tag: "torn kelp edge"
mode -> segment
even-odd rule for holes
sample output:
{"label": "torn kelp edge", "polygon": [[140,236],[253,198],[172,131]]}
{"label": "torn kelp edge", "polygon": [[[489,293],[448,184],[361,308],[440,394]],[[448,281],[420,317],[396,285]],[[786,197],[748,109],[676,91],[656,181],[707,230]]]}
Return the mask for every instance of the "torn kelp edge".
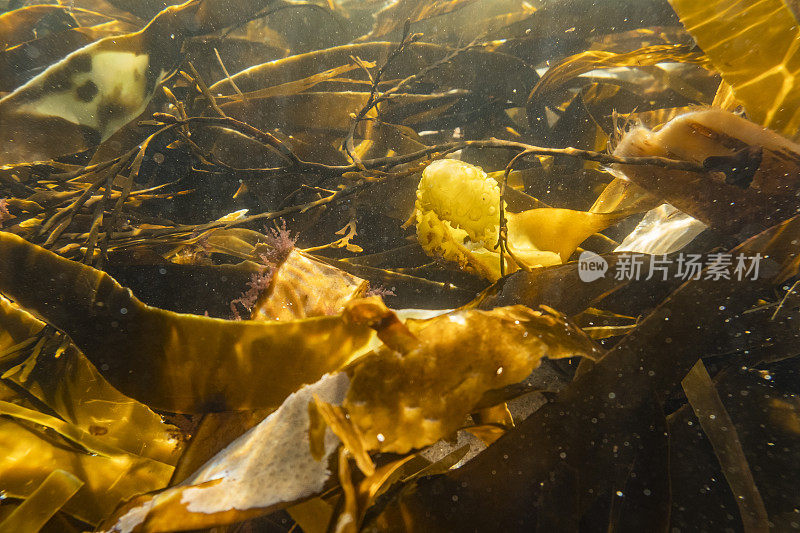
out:
{"label": "torn kelp edge", "polygon": [[[108,531],[130,533],[164,505],[185,507],[184,512],[211,514],[233,510],[263,509],[286,503],[292,503],[320,493],[331,476],[329,458],[341,442],[330,429],[326,429],[323,457],[319,462],[312,457],[309,442],[309,422],[308,405],[314,395],[331,404],[341,405],[349,387],[349,378],[344,372],[331,375],[327,374],[317,382],[291,394],[277,410],[223,449],[188,479],[179,485],[164,491],[126,512]],[[176,491],[181,491],[179,499],[175,497]]]}

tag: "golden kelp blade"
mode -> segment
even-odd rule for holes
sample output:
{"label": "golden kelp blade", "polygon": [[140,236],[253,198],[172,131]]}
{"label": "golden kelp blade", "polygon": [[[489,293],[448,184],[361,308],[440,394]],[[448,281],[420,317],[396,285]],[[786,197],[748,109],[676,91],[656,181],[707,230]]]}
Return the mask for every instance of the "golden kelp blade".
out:
{"label": "golden kelp blade", "polygon": [[72,433],[76,428],[68,424],[55,424],[55,419],[2,401],[3,407],[0,422],[0,476],[5,496],[25,499],[55,470],[65,470],[83,481],[84,485],[63,507],[64,511],[88,523],[96,524],[110,513],[121,502],[138,494],[162,488],[168,483],[173,470],[172,466],[108,447],[89,451],[82,445],[88,441],[64,440],[61,436],[42,428],[39,423],[44,422]]}
{"label": "golden kelp blade", "polygon": [[200,35],[214,32],[232,25],[242,24],[250,20],[256,14],[275,0],[190,0],[176,6],[164,8],[165,5],[177,4],[179,0],[154,1],[150,0],[109,0],[112,5],[145,19],[162,14],[170,9],[181,16],[173,26],[184,30],[191,35]]}
{"label": "golden kelp blade", "polygon": [[170,312],[145,305],[105,273],[60,257],[8,233],[0,233],[0,291],[69,334],[81,349],[110,382],[126,394],[151,406],[174,412],[200,412],[274,407],[303,384],[315,382],[323,374],[337,369],[368,343],[373,334],[367,326],[352,322],[348,310],[339,315],[286,322],[230,321]]}
{"label": "golden kelp blade", "polygon": [[[348,371],[329,375],[289,396],[279,409],[228,446],[182,484],[123,506],[110,522],[120,525],[142,524],[143,531],[168,531],[178,526],[186,529],[225,524],[277,509],[322,492],[332,475],[328,467],[343,435],[346,446],[359,456],[359,465],[368,473],[374,472],[367,450],[400,451],[429,445],[458,428],[487,390],[524,379],[543,357],[598,356],[599,352],[587,337],[559,317],[518,306],[489,311],[461,311],[428,320],[414,321],[405,332],[406,339],[418,338],[420,345],[401,355],[386,348],[369,355]],[[382,330],[402,326],[399,322],[383,319],[376,326],[380,335],[394,346],[402,346],[404,340]],[[359,309],[365,313],[391,314],[374,300]],[[334,432],[311,420],[318,417],[321,403],[330,409],[321,416],[334,426]],[[370,430],[370,435],[360,435],[358,428]],[[349,417],[338,406],[344,401]]]}
{"label": "golden kelp blade", "polygon": [[[286,96],[251,99],[249,104],[240,100],[232,100],[221,105],[221,109],[229,116],[266,130],[279,128],[291,131],[306,129],[317,130],[326,130],[346,134],[350,125],[350,114],[359,110],[366,104],[369,98],[369,92],[341,91],[343,92],[305,92]],[[456,103],[464,95],[459,93],[419,94],[400,93],[380,106],[386,120],[397,123],[401,118],[409,125],[423,123],[431,118],[424,113],[430,114],[445,111]]]}
{"label": "golden kelp blade", "polygon": [[796,137],[800,125],[800,52],[800,24],[787,3],[782,0],[711,0],[707,1],[685,0],[669,0],[686,28],[733,90],[737,100],[745,106],[748,116],[756,122],[791,137]]}
{"label": "golden kelp blade", "polygon": [[33,5],[0,14],[0,50],[4,51],[13,46],[37,38],[37,25],[45,18],[51,18],[47,23],[52,24],[52,17],[57,17],[59,24],[66,28],[77,27],[77,22],[69,12],[62,6],[46,5]]}
{"label": "golden kelp blade", "polygon": [[[312,430],[314,423],[312,423],[309,433],[310,444],[313,456],[315,452],[315,448],[324,450],[324,428],[329,427],[342,442],[343,446],[354,459],[359,468],[364,475],[369,476],[375,473],[375,466],[368,453],[363,437],[345,410],[341,407],[325,402],[315,395],[313,401],[309,405],[309,415],[312,420],[316,417],[321,420],[322,434],[315,444],[314,434]],[[323,455],[319,454],[315,459],[320,460]]]}
{"label": "golden kelp blade", "polygon": [[45,524],[83,485],[82,481],[68,472],[61,470],[54,470],[31,495],[4,520],[0,524],[0,531],[24,533],[34,533],[40,530]]}
{"label": "golden kelp blade", "polygon": [[325,376],[316,383],[302,388],[288,397],[281,407],[217,454],[184,482],[154,495],[143,496],[123,506],[104,525],[108,531],[138,527],[137,531],[155,532],[194,529],[232,523],[280,509],[318,494],[328,487],[331,476],[330,462],[341,442],[330,429],[326,429],[321,456],[318,461],[312,454],[309,439],[309,403],[317,396],[323,401],[339,406],[350,383],[345,372]]}
{"label": "golden kelp blade", "polygon": [[273,275],[269,288],[262,295],[256,303],[252,315],[252,320],[294,320],[308,317],[329,315],[341,313],[346,303],[356,298],[364,296],[368,289],[368,282],[325,263],[319,261],[295,249],[283,262]]}
{"label": "golden kelp blade", "polygon": [[342,65],[322,72],[313,74],[308,77],[255,90],[240,95],[236,94],[229,96],[221,96],[217,98],[217,103],[224,103],[230,100],[235,100],[259,98],[265,98],[290,95],[308,91],[318,84],[339,78],[344,74],[360,68],[356,63]]}
{"label": "golden kelp blade", "polygon": [[567,58],[558,64],[550,68],[542,77],[529,95],[529,101],[539,98],[575,77],[590,71],[597,69],[620,67],[637,67],[653,65],[663,62],[693,63],[703,61],[702,53],[692,50],[688,45],[676,45],[657,45],[643,48],[625,53],[618,53],[596,50],[585,51]]}
{"label": "golden kelp blade", "polygon": [[765,531],[769,529],[769,518],[743,449],[741,441],[735,425],[702,361],[700,359],[682,381],[682,387],[692,408],[697,416],[699,422],[714,449],[728,483],[735,497],[746,531]]}
{"label": "golden kelp blade", "polygon": [[399,0],[389,4],[375,15],[375,24],[370,32],[357,40],[361,41],[383,37],[400,28],[406,21],[410,23],[444,15],[465,7],[476,0],[436,0],[432,1],[418,0]]}
{"label": "golden kelp blade", "polygon": [[520,306],[515,306],[485,311],[469,310],[456,312],[408,325],[419,343],[409,351],[401,354],[389,349],[381,349],[359,361],[350,369],[351,383],[344,405],[353,421],[361,430],[369,448],[389,452],[402,453],[431,444],[455,431],[487,391],[522,381],[538,366],[542,357],[598,356],[599,352],[584,334],[555,314],[536,311]]}
{"label": "golden kelp blade", "polygon": [[[525,271],[516,271],[486,290],[468,305],[487,310],[502,306],[523,305],[532,308],[545,304],[571,317],[584,311],[595,302],[626,284],[629,280],[618,280],[613,276],[605,276],[591,283],[582,282],[579,275],[580,262],[574,261],[569,263]],[[614,271],[623,256],[615,254],[605,254],[601,256],[609,265],[609,270]]]}
{"label": "golden kelp blade", "polygon": [[554,252],[560,256],[562,262],[566,262],[579,245],[592,235],[608,227],[630,213],[626,212],[597,213],[555,208],[541,208],[518,213],[508,213],[508,237],[509,247],[516,257],[529,264],[536,265],[535,261],[525,261],[527,252],[541,253],[542,250]]}
{"label": "golden kelp blade", "polygon": [[[46,325],[0,296],[0,352],[8,355],[0,356],[3,381],[14,384],[17,392],[14,399],[27,399],[26,393],[46,406],[67,422],[73,424],[106,444],[128,452],[171,465],[175,464],[182,449],[175,437],[176,428],[168,424],[146,406],[125,396],[110,385],[78,349],[70,342],[49,348],[46,342],[43,347],[12,351],[28,339],[36,340],[36,336]],[[20,355],[28,357],[11,368],[7,366],[18,361]]]}

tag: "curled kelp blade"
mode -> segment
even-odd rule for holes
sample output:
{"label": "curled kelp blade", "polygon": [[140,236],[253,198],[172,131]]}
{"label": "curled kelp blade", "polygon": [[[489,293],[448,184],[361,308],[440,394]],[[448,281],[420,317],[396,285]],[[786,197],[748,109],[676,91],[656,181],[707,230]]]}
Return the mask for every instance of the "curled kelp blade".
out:
{"label": "curled kelp blade", "polygon": [[368,343],[373,334],[367,326],[350,320],[349,310],[337,315],[285,322],[231,321],[174,313],[147,306],[103,272],[62,258],[8,233],[1,233],[3,254],[0,258],[0,291],[70,335],[79,347],[111,383],[124,393],[151,406],[175,412],[198,412],[273,407],[304,383],[313,383],[324,373],[338,369]]}
{"label": "curled kelp blade", "polygon": [[125,396],[111,386],[77,348],[66,337],[48,334],[44,329],[46,325],[4,298],[0,298],[0,382],[15,387],[17,393],[7,401],[25,401],[44,406],[63,419],[110,446],[170,465],[175,465],[182,449],[181,442],[176,437],[177,428],[164,422],[161,417],[142,404]]}
{"label": "curled kelp blade", "polygon": [[586,51],[569,57],[549,69],[536,85],[529,96],[529,101],[540,98],[547,93],[554,90],[567,81],[575,77],[593,70],[620,67],[637,67],[653,65],[658,63],[671,61],[683,63],[703,62],[703,56],[701,52],[697,51],[686,45],[674,44],[676,45],[657,45],[643,48],[625,53],[618,53],[596,50]]}
{"label": "curled kelp blade", "polygon": [[273,274],[269,287],[260,296],[252,311],[252,320],[290,320],[341,313],[348,301],[366,295],[369,285],[367,281],[325,263],[319,261],[297,250],[293,250]]}
{"label": "curled kelp blade", "polygon": [[419,0],[402,0],[391,4],[374,14],[375,22],[370,32],[357,40],[362,41],[383,37],[400,29],[404,23],[408,24],[421,21],[429,18],[441,16],[462,9],[476,0],[452,0],[432,3]]}
{"label": "curled kelp blade", "polygon": [[563,261],[567,261],[580,244],[592,235],[606,228],[630,214],[629,212],[596,213],[566,209],[548,208],[530,210],[516,214],[508,213],[508,231],[509,247],[517,258],[531,265],[536,265],[535,261],[525,261],[526,255],[529,251],[538,252],[543,250],[556,252]]}
{"label": "curled kelp blade", "polygon": [[800,146],[774,132],[726,111],[709,109],[681,115],[654,132],[640,127],[632,129],[624,136],[614,151],[615,156],[661,155],[700,163],[709,170],[705,173],[617,165],[613,166],[639,186],[713,228],[732,233],[744,230],[752,233],[793,213],[797,205],[794,193],[800,172]]}

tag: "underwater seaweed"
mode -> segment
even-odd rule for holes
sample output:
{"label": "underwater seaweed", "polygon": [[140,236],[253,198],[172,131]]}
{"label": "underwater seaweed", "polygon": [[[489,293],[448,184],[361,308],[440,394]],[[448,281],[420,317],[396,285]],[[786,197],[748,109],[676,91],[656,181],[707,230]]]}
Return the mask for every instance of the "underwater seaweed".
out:
{"label": "underwater seaweed", "polygon": [[238,298],[231,301],[230,307],[234,320],[241,320],[236,304],[241,305],[246,311],[251,312],[261,296],[269,286],[276,268],[287,258],[295,246],[298,236],[291,237],[291,233],[286,227],[285,220],[281,220],[281,226],[277,228],[267,228],[265,242],[269,247],[269,251],[257,254],[261,262],[259,272],[253,273],[247,283],[248,289]]}
{"label": "underwater seaweed", "polygon": [[74,0],[38,6],[33,0],[0,1],[0,512],[1,531],[515,531],[788,530],[800,523],[796,478],[800,473],[800,389],[796,385],[800,265],[800,153],[795,84],[798,14],[796,2],[712,0],[392,0]]}

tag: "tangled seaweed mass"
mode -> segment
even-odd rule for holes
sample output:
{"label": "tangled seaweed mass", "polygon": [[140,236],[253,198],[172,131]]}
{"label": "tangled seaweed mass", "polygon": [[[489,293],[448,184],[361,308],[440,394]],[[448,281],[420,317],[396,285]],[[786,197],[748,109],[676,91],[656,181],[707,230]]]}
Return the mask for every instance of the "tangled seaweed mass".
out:
{"label": "tangled seaweed mass", "polygon": [[797,74],[800,9],[790,0],[393,0],[79,0],[41,4],[26,0],[0,0],[0,532],[363,531],[785,531],[800,527],[800,403],[798,343],[800,260],[800,79]]}

